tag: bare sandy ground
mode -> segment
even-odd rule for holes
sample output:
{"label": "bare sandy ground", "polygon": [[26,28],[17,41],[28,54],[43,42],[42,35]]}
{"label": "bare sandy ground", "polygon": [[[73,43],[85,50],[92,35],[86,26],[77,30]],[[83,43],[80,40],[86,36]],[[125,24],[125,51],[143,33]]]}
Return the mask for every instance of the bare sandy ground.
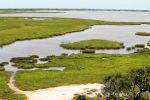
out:
{"label": "bare sandy ground", "polygon": [[[9,84],[8,84],[10,88],[18,93],[25,94],[27,96],[28,100],[71,100],[74,96],[75,95],[80,94],[84,94],[92,97],[97,95],[95,94],[97,93],[101,93],[101,89],[105,86],[104,85],[95,83],[96,84],[85,84],[77,85],[63,86],[50,88],[37,90],[35,91],[24,91],[20,90],[16,87],[14,86],[13,81],[14,80],[10,80]],[[95,91],[96,90],[98,91]]]}
{"label": "bare sandy ground", "polygon": [[90,91],[94,90],[92,89],[100,90],[101,87],[103,87],[103,85],[97,84],[86,84],[84,85],[78,85],[64,86],[52,88],[38,90],[33,92],[26,92],[26,94],[29,100],[71,100],[74,96],[74,94],[86,94],[90,96],[96,96],[96,93],[91,93]]}

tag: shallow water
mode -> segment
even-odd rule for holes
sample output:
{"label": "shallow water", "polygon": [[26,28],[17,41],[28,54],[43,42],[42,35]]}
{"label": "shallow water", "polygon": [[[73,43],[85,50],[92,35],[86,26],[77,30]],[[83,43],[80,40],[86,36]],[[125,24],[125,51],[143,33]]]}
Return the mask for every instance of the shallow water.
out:
{"label": "shallow water", "polygon": [[[57,17],[72,18],[77,18],[92,19],[102,20],[113,21],[123,21],[128,22],[126,21],[137,22],[150,22],[150,12],[137,12],[129,11],[131,12],[127,11],[64,11],[65,13],[24,13],[4,14],[0,14],[1,17],[8,16],[23,17]],[[50,9],[49,11],[51,12]],[[57,10],[55,11],[57,12]]]}
{"label": "shallow water", "polygon": [[[136,44],[147,44],[147,43],[150,39],[150,37],[146,36],[139,36],[135,35],[135,33],[141,31],[150,32],[150,25],[124,25],[120,26],[108,25],[104,25],[100,26],[92,26],[91,28],[81,32],[77,32],[64,35],[51,38],[43,39],[32,40],[20,41],[14,43],[3,47],[4,48],[0,48],[0,62],[3,61],[8,61],[13,57],[17,57],[33,55],[39,55],[40,57],[44,57],[48,55],[59,55],[63,53],[69,53],[67,54],[76,53],[80,53],[80,50],[70,50],[64,49],[59,46],[62,42],[73,42],[90,39],[101,39],[112,40],[116,41],[123,42],[126,47],[133,46]],[[110,53],[108,54],[114,53],[127,54],[132,52],[134,51],[128,51],[125,49],[121,49],[119,50],[97,50],[96,53]]]}
{"label": "shallow water", "polygon": [[25,69],[18,69],[17,67],[13,67],[11,62],[10,64],[9,62],[9,64],[5,66],[5,71],[8,71],[13,72],[14,75],[17,71],[28,71],[41,70],[47,70],[51,71],[49,70],[56,71],[61,71],[65,70],[66,67],[60,67],[62,66],[56,67],[43,68],[39,68]]}

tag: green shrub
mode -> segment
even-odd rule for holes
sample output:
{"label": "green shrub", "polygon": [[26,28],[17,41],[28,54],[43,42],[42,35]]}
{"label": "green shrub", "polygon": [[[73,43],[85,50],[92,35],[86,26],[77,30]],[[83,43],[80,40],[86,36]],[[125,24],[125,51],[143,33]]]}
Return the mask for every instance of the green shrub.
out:
{"label": "green shrub", "polygon": [[127,47],[128,52],[129,51],[133,49],[131,47]]}
{"label": "green shrub", "polygon": [[143,44],[137,44],[136,43],[135,48],[144,48],[146,46]]}
{"label": "green shrub", "polygon": [[83,52],[81,53],[95,53],[95,50],[93,49],[86,49],[81,51]]}

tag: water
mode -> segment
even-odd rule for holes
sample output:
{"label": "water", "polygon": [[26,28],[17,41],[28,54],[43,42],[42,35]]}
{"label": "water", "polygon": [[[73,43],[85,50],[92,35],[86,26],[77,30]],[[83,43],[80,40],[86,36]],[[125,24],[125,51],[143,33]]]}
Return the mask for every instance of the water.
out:
{"label": "water", "polygon": [[[87,30],[81,32],[77,32],[73,33],[46,39],[29,40],[16,42],[12,44],[5,46],[2,48],[0,48],[0,62],[4,61],[8,61],[13,57],[20,57],[32,55],[39,55],[40,57],[44,57],[48,55],[59,55],[63,53],[69,53],[67,54],[76,53],[80,53],[80,50],[68,50],[64,49],[59,46],[62,42],[73,42],[90,39],[101,39],[112,40],[116,41],[123,42],[126,47],[134,46],[134,45],[139,43],[142,44],[147,44],[147,43],[150,39],[150,37],[142,36],[136,36],[135,33],[138,32],[142,31],[146,32],[150,32],[150,25],[130,25],[122,26],[103,25],[101,26],[94,26]],[[8,17],[14,16],[17,17],[56,17],[75,18],[93,19],[102,20],[112,21],[137,22],[150,22],[150,12],[137,12],[117,11],[62,11],[66,13],[28,13],[0,14],[1,17],[7,16]],[[108,54],[115,53],[126,54],[134,52],[135,51],[128,51],[125,49],[121,49],[119,50],[96,50],[96,53],[110,53]],[[15,72],[19,70],[10,64],[5,67],[6,71],[11,71]],[[33,18],[33,20],[44,20],[48,18],[46,18]],[[38,61],[39,64],[45,63],[47,62],[42,62]],[[34,70],[36,69],[31,69]]]}
{"label": "water", "polygon": [[18,71],[26,71],[24,70],[28,71],[41,70],[50,70],[57,71],[61,71],[65,70],[65,67],[60,67],[62,66],[57,67],[53,67],[45,68],[39,68],[25,69],[18,69],[17,67],[13,67],[11,62],[10,64],[9,62],[9,64],[5,66],[5,71],[7,71],[15,73]]}
{"label": "water", "polygon": [[[129,11],[131,12],[125,11],[62,11],[66,13],[42,13],[44,12],[40,13],[24,13],[4,14],[0,14],[1,17],[7,16],[12,17],[10,16],[21,17],[57,17],[72,18],[76,18],[93,19],[101,20],[114,21],[122,21],[129,22],[127,21],[136,22],[150,22],[150,12],[135,12]],[[49,12],[54,12],[50,10],[49,10]],[[55,12],[61,12],[56,10]]]}
{"label": "water", "polygon": [[[137,32],[143,31],[146,32],[150,32],[150,25],[124,25],[120,26],[108,25],[104,25],[100,26],[99,25],[95,26],[92,26],[91,28],[81,32],[77,32],[64,35],[51,38],[43,39],[32,40],[20,41],[14,43],[3,47],[4,48],[0,48],[0,62],[4,61],[8,61],[13,57],[20,57],[32,55],[39,55],[40,57],[44,57],[48,55],[59,55],[63,53],[69,53],[67,54],[76,53],[80,53],[80,50],[71,50],[63,49],[63,48],[59,46],[62,42],[75,42],[83,40],[92,39],[103,39],[116,41],[123,42],[126,47],[134,46],[136,44],[147,44],[147,43],[150,39],[150,37],[146,36],[138,36],[134,34]],[[110,53],[108,54],[114,53],[127,54],[132,52],[134,51],[128,51],[125,49],[122,49],[118,50],[98,50],[95,52],[100,53]]]}

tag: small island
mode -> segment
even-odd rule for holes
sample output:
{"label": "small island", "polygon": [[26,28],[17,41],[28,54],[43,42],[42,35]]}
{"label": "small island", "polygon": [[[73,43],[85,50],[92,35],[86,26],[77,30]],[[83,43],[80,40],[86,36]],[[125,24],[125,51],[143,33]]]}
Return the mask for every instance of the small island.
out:
{"label": "small island", "polygon": [[82,49],[119,49],[124,47],[123,44],[124,43],[119,42],[106,40],[96,39],[92,39],[90,40],[85,40],[77,42],[65,44],[61,44],[60,46],[67,49],[84,50]]}
{"label": "small island", "polygon": [[136,35],[143,36],[150,36],[150,32],[137,32]]}

